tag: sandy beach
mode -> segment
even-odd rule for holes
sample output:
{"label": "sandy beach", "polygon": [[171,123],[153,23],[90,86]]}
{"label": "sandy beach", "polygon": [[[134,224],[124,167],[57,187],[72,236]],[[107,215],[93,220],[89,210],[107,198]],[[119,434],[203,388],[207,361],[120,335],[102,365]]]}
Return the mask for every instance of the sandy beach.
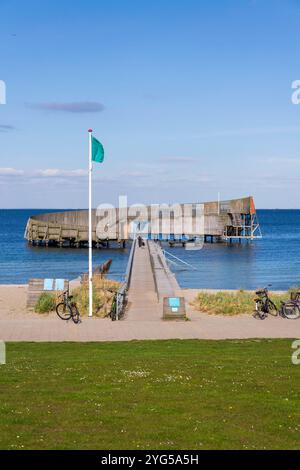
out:
{"label": "sandy beach", "polygon": [[6,318],[26,318],[31,317],[37,315],[26,310],[26,301],[27,291],[28,285],[0,285],[0,319],[2,320]]}

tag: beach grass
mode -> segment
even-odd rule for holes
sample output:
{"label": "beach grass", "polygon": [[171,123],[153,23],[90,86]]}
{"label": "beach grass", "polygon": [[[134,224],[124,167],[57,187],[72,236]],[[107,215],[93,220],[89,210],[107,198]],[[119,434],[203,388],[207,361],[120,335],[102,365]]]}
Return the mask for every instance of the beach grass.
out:
{"label": "beach grass", "polygon": [[34,309],[36,313],[46,313],[54,311],[57,301],[56,296],[50,293],[43,292],[40,296],[36,304]]}
{"label": "beach grass", "polygon": [[142,341],[99,343],[7,343],[7,364],[0,366],[1,387],[0,424],[0,449],[203,449],[298,449],[300,425],[300,366],[291,365],[291,340],[238,340],[216,341],[192,340],[171,340],[167,341]]}
{"label": "beach grass", "polygon": [[[94,316],[102,318],[106,316],[110,313],[113,300],[114,294],[120,286],[120,283],[116,281],[103,278],[95,278],[93,281],[93,314]],[[72,290],[73,299],[76,303],[78,308],[81,315],[84,316],[88,314],[89,304],[89,291],[88,284],[86,283]]]}
{"label": "beach grass", "polygon": [[[239,290],[230,292],[220,291],[215,293],[207,292],[199,292],[196,297],[190,304],[197,310],[208,314],[223,315],[227,315],[252,314],[255,309],[255,305],[254,300],[257,296],[249,291]],[[284,301],[289,299],[289,294],[285,294],[271,293],[270,296],[274,303],[279,308],[281,300]]]}
{"label": "beach grass", "polygon": [[[120,282],[104,278],[96,277],[93,281],[93,315],[100,318],[108,316],[111,310],[114,294],[120,286]],[[75,302],[81,315],[84,316],[88,314],[89,304],[89,291],[88,284],[85,283],[72,290],[73,301]],[[43,292],[36,303],[34,310],[38,313],[47,313],[55,311],[56,304],[63,300],[56,294],[47,293]]]}

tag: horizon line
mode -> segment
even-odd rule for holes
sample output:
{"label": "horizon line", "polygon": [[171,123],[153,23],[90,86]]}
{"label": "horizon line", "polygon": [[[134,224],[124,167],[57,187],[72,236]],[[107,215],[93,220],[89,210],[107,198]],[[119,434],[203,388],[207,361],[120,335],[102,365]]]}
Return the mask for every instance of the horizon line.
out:
{"label": "horizon line", "polygon": [[[64,207],[66,208],[52,207],[40,207],[42,208],[36,207],[27,207],[29,208],[23,207],[12,207],[8,208],[4,207],[0,207],[0,210],[51,210],[55,210],[64,211],[75,210],[73,211],[80,210],[88,210],[88,207],[82,208],[78,207],[76,208],[72,208]],[[299,208],[283,207],[282,208],[278,207],[269,208],[267,207],[256,207],[256,210],[300,210],[300,206]],[[151,206],[151,204],[145,204],[145,206]]]}

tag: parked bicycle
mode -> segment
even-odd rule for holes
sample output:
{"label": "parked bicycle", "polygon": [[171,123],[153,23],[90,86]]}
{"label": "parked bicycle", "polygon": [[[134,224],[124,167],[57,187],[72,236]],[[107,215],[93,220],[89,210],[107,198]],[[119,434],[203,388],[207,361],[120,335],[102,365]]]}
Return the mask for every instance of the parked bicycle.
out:
{"label": "parked bicycle", "polygon": [[109,291],[114,293],[113,297],[111,307],[109,314],[110,317],[112,321],[115,321],[117,317],[117,292],[115,291]]}
{"label": "parked bicycle", "polygon": [[285,302],[281,302],[281,310],[282,316],[283,316],[288,319],[298,319],[300,316],[300,293],[299,291],[297,292],[291,292],[291,297],[289,301]]}
{"label": "parked bicycle", "polygon": [[75,324],[77,324],[81,322],[80,315],[76,303],[72,300],[73,296],[68,294],[68,291],[64,291],[58,298],[63,300],[56,305],[56,312],[59,317],[63,320],[68,320],[72,319]]}
{"label": "parked bicycle", "polygon": [[291,294],[291,300],[285,302],[281,301],[280,309],[278,309],[274,302],[270,299],[269,295],[269,291],[267,287],[256,292],[257,298],[255,298],[255,312],[253,316],[257,319],[264,320],[268,315],[277,316],[281,316],[287,319],[298,319],[300,316],[300,292],[295,294]]}
{"label": "parked bicycle", "polygon": [[110,317],[112,321],[113,321],[117,320],[118,306],[118,296],[122,296],[123,306],[123,310],[125,307],[126,300],[126,296],[125,292],[120,292],[113,290],[109,290],[108,288],[108,291],[114,294],[113,297],[111,307],[109,314]]}
{"label": "parked bicycle", "polygon": [[255,309],[254,318],[263,320],[264,319],[269,315],[276,316],[278,315],[278,310],[276,306],[273,301],[269,298],[268,289],[266,286],[264,289],[256,291],[257,298],[255,300]]}

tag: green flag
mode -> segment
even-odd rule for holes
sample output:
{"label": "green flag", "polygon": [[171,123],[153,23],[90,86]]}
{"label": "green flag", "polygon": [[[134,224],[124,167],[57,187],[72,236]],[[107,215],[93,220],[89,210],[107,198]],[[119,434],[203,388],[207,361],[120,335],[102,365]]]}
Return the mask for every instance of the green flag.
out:
{"label": "green flag", "polygon": [[102,145],[97,139],[92,136],[92,161],[100,163],[102,163],[104,159],[104,149]]}

